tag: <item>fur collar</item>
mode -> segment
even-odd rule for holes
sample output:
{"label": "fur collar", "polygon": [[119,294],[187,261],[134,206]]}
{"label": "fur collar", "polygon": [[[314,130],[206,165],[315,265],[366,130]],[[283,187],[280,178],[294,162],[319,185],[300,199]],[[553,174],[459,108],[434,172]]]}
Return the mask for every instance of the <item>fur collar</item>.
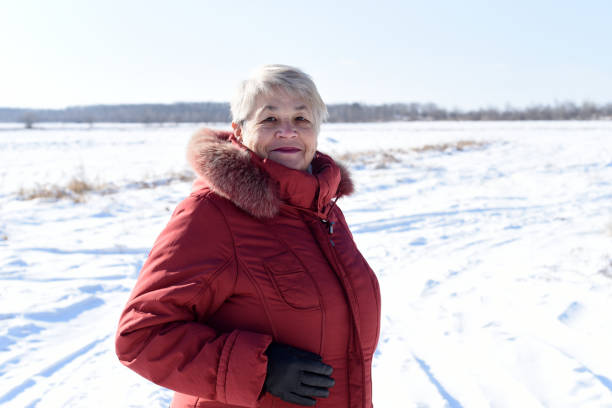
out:
{"label": "fur collar", "polygon": [[219,195],[231,201],[241,209],[258,218],[272,218],[278,214],[281,205],[287,204],[317,213],[322,218],[326,217],[332,206],[331,199],[351,194],[355,189],[347,168],[333,161],[329,156],[317,152],[312,162],[313,174],[291,169],[269,160],[263,160],[237,141],[230,132],[202,129],[191,138],[187,151],[187,160],[199,177],[194,186],[199,188],[206,186]]}

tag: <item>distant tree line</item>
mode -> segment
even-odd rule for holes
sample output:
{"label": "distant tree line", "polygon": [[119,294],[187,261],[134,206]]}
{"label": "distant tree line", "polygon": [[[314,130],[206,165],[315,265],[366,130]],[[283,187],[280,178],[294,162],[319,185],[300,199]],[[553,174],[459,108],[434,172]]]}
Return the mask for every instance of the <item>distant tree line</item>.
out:
{"label": "distant tree line", "polygon": [[[443,109],[432,103],[401,103],[374,105],[358,103],[328,104],[329,116],[328,122],[364,122],[466,120],[482,121],[511,120],[579,120],[612,119],[612,103],[600,105],[587,102],[580,104],[566,102],[552,105],[536,105],[524,108],[515,108],[508,106],[504,109],[488,108],[464,111],[456,109]],[[0,108],[0,122],[21,122],[29,129],[37,122],[98,123],[147,123],[152,124],[214,122],[229,122],[231,118],[228,103],[210,102],[197,103],[149,104],[111,105],[97,105],[70,107],[63,109],[36,109]]]}
{"label": "distant tree line", "polygon": [[101,123],[172,123],[205,122],[226,122],[230,120],[229,103],[204,102],[202,103],[147,104],[113,105],[97,105],[68,107],[64,109],[34,109],[0,108],[0,122],[21,122],[30,128],[34,122]]}
{"label": "distant tree line", "polygon": [[443,109],[432,103],[404,103],[373,105],[366,105],[357,103],[328,105],[329,115],[329,122],[367,122],[431,120],[435,121],[454,120],[490,121],[503,120],[581,120],[612,119],[612,103],[602,105],[586,102],[579,105],[571,102],[565,102],[552,105],[536,105],[524,108],[516,108],[509,106],[503,109],[493,108],[484,108],[466,111],[455,109]]}

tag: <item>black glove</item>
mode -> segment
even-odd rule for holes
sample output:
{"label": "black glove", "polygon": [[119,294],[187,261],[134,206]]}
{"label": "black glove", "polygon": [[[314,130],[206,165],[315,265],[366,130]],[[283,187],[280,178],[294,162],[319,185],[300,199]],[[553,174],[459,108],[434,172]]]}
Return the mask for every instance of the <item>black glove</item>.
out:
{"label": "black glove", "polygon": [[267,372],[263,389],[287,402],[307,406],[314,406],[316,401],[313,397],[328,397],[329,393],[328,389],[336,383],[330,376],[333,372],[333,368],[321,362],[321,357],[316,354],[289,346],[277,343],[271,343],[265,353],[268,357]]}

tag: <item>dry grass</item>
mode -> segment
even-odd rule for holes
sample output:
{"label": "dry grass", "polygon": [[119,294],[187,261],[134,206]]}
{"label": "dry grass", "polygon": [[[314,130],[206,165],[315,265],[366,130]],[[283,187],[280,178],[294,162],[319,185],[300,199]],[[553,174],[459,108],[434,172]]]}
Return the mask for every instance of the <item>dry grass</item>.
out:
{"label": "dry grass", "polygon": [[489,143],[469,140],[461,140],[454,143],[434,144],[408,149],[401,149],[371,150],[356,152],[347,152],[334,157],[340,161],[352,164],[372,165],[377,169],[388,168],[391,164],[406,162],[402,156],[412,153],[440,152],[445,153],[459,152],[473,148],[482,148]]}
{"label": "dry grass", "polygon": [[172,176],[174,180],[181,182],[191,182],[195,180],[195,174],[191,171],[184,171],[182,172],[175,172],[171,173],[171,177]]}
{"label": "dry grass", "polygon": [[127,187],[138,189],[151,189],[159,187],[164,186],[178,182],[190,182],[194,180],[195,176],[193,172],[189,171],[185,171],[181,172],[170,172],[167,176],[150,181],[142,180],[134,182],[128,184]]}
{"label": "dry grass", "polygon": [[[81,203],[86,201],[86,196],[91,193],[96,193],[105,195],[117,193],[123,189],[112,184],[96,182],[96,183],[89,182],[81,177],[73,177],[65,186],[51,185],[37,185],[33,188],[26,189],[22,188],[17,193],[19,198],[25,200],[41,199],[50,200],[70,199],[76,203]],[[165,177],[156,180],[148,181],[136,181],[123,186],[124,188],[145,189],[149,189],[168,185],[177,182],[185,182],[194,181],[194,173],[185,171],[186,172],[171,172]]]}
{"label": "dry grass", "polygon": [[73,177],[65,186],[51,185],[38,185],[33,188],[27,189],[20,189],[18,192],[18,197],[25,200],[41,199],[56,200],[68,198],[76,202],[84,202],[84,194],[94,191],[103,191],[108,188],[106,185],[95,185],[79,177]]}
{"label": "dry grass", "polygon": [[599,273],[609,278],[612,278],[612,260],[611,258],[608,262],[608,265],[607,265],[600,270]]}
{"label": "dry grass", "polygon": [[375,168],[387,168],[389,165],[402,162],[400,156],[408,153],[408,150],[400,149],[391,149],[387,150],[372,150],[356,152],[348,152],[335,156],[334,158],[341,162],[353,164],[365,164],[363,165],[371,164],[375,166]]}
{"label": "dry grass", "polygon": [[454,143],[449,143],[430,145],[426,145],[422,147],[418,148],[414,148],[413,151],[420,153],[434,151],[441,152],[458,151],[462,151],[468,148],[479,148],[484,146],[488,143],[469,140],[461,140]]}
{"label": "dry grass", "polygon": [[85,181],[79,178],[74,178],[67,184],[67,190],[73,193],[73,194],[82,195],[88,192],[93,191],[96,187]]}

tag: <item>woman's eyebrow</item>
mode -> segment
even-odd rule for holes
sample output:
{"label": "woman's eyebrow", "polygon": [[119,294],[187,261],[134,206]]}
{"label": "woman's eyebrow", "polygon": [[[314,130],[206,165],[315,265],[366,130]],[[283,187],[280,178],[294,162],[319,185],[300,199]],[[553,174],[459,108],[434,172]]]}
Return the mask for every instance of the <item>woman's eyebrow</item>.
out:
{"label": "woman's eyebrow", "polygon": [[[278,108],[277,106],[269,105],[265,105],[261,110],[262,112],[266,110],[274,111],[278,110]],[[293,108],[297,111],[302,110],[306,110],[308,106],[304,105],[300,105]]]}

